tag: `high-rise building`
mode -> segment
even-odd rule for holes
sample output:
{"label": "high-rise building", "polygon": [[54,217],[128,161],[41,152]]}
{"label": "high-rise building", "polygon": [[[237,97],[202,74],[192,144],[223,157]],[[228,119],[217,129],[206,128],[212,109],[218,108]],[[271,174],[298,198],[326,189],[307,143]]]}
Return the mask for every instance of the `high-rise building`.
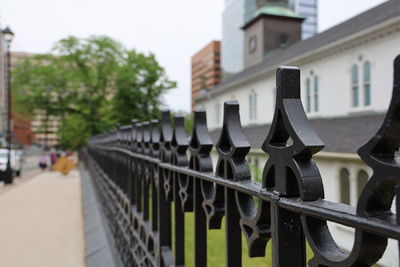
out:
{"label": "high-rise building", "polygon": [[302,39],[306,39],[316,34],[317,32],[317,0],[226,0],[223,15],[223,24],[221,48],[221,62],[224,77],[228,77],[233,74],[240,72],[245,68],[244,60],[245,46],[245,35],[242,28],[247,22],[253,18],[258,8],[268,5],[281,5],[289,8],[305,19],[302,25]]}
{"label": "high-rise building", "polygon": [[305,19],[302,25],[302,38],[303,40],[308,38],[311,37],[317,33],[318,27],[318,23],[317,19],[318,15],[317,4],[317,0],[291,0],[290,2],[289,8],[293,8],[293,9],[297,14]]}
{"label": "high-rise building", "polygon": [[225,0],[225,8],[223,12],[223,27],[222,32],[221,55],[223,74],[225,78],[244,69],[244,33],[241,28],[254,14],[256,10],[256,0]]}
{"label": "high-rise building", "polygon": [[221,47],[220,46],[220,41],[212,41],[192,56],[191,62],[192,82],[192,109],[194,109],[194,99],[199,95],[202,90],[208,90],[212,88],[220,82],[221,77],[220,54]]}

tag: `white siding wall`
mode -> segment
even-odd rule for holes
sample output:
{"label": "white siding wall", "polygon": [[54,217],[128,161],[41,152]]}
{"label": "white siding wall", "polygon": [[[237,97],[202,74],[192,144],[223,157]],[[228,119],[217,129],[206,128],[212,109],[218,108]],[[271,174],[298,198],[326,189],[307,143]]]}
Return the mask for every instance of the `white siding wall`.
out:
{"label": "white siding wall", "polygon": [[[235,88],[226,93],[213,97],[209,100],[200,104],[207,110],[207,118],[209,129],[219,128],[222,126],[223,106],[223,102],[230,100],[237,100],[240,105],[240,115],[242,124],[246,126],[254,124],[263,124],[268,123],[272,120],[275,101],[274,91],[275,85],[275,77],[270,76],[269,79],[255,81],[247,85],[245,89],[244,87]],[[250,121],[249,107],[249,95],[253,90],[257,95],[257,121]],[[220,120],[221,124],[217,124],[215,118],[214,107],[217,102],[221,103],[221,110],[220,114],[221,118]]]}
{"label": "white siding wall", "polygon": [[[310,74],[311,69],[318,76],[319,82],[319,112],[314,114],[309,114],[309,118],[316,117],[332,117],[352,115],[361,112],[383,112],[387,109],[390,99],[392,90],[393,70],[393,60],[400,52],[398,45],[400,42],[400,33],[396,32],[390,35],[348,50],[307,63],[298,65],[301,70],[301,77],[302,99],[305,104],[305,89],[306,79]],[[210,129],[220,128],[222,124],[218,125],[215,120],[214,108],[216,102],[220,102],[221,112],[222,117],[223,102],[234,99],[240,103],[240,113],[243,126],[247,126],[253,124],[261,124],[270,123],[273,117],[275,78],[275,73],[265,74],[264,78],[248,82],[244,85],[232,87],[224,92],[213,96],[209,99],[198,104],[206,109],[208,113],[208,120]],[[351,68],[353,64],[358,62],[359,56],[371,62],[371,106],[355,108],[351,107]],[[257,95],[257,121],[249,121],[249,94],[253,89]],[[359,90],[363,90],[361,80]]]}

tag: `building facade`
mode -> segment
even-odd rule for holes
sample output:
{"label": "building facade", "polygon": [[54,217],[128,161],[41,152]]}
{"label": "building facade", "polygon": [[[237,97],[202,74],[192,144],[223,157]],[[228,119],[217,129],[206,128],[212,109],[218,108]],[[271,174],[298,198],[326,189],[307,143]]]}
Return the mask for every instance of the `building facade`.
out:
{"label": "building facade", "polygon": [[[245,133],[253,147],[248,156],[248,160],[260,174],[268,156],[259,148],[267,135],[274,114],[276,89],[275,73],[278,65],[299,66],[301,73],[301,95],[303,106],[314,128],[326,145],[324,150],[314,156],[320,170],[325,189],[325,199],[355,206],[361,190],[372,173],[371,169],[363,163],[357,154],[357,149],[375,134],[383,120],[383,115],[388,108],[393,86],[393,61],[400,52],[400,1],[390,0],[332,28],[305,40],[300,41],[281,51],[264,61],[228,78],[207,94],[196,99],[196,106],[206,109],[208,125],[213,135],[217,136],[222,123],[223,113],[223,103],[228,100],[237,100],[240,105],[241,122],[245,128]],[[330,224],[329,226],[338,245],[345,251],[351,251],[354,237],[354,230],[340,225]],[[397,241],[389,240],[387,253],[378,263],[382,266],[399,266]]]}
{"label": "building facade", "polygon": [[59,118],[52,116],[47,116],[45,112],[36,112],[34,120],[32,122],[32,130],[35,134],[34,143],[41,146],[45,148],[58,146],[59,142],[59,139],[57,134],[60,126]]}
{"label": "building facade", "polygon": [[12,112],[12,143],[15,145],[19,146],[30,145],[34,142],[35,136],[32,130],[31,123],[31,119],[29,115],[28,114],[24,114]]}
{"label": "building facade", "polygon": [[214,87],[219,83],[221,78],[220,51],[220,41],[212,41],[191,57],[191,70],[192,92],[192,110],[194,107],[194,99],[198,97],[202,90],[209,90]]}
{"label": "building facade", "polygon": [[311,37],[318,33],[318,0],[292,0],[288,2],[290,3],[289,7],[293,9],[299,16],[305,18],[305,19],[302,25],[302,38],[303,40]]}

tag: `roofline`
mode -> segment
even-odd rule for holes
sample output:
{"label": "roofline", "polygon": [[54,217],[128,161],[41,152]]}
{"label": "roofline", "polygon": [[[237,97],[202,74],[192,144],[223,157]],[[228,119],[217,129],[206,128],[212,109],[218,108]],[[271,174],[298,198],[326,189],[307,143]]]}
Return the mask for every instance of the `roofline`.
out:
{"label": "roofline", "polygon": [[[395,23],[400,21],[400,14],[397,9],[395,14],[376,24],[371,27],[365,28],[344,36],[334,42],[329,42],[313,50],[301,53],[294,57],[286,59],[269,66],[268,63],[278,56],[283,55],[289,51],[294,50],[297,46],[306,42],[312,43],[315,38],[322,38],[328,35],[332,30],[339,30],[346,27],[348,23],[359,19],[367,13],[372,12],[376,9],[381,8],[386,5],[397,5],[398,9],[400,9],[400,0],[390,0],[378,6],[368,10],[354,17],[305,40],[300,41],[287,48],[278,53],[268,61],[264,61],[256,65],[246,69],[232,76],[207,92],[207,94],[198,96],[195,100],[197,103],[207,99],[216,94],[222,93],[231,88],[249,81],[256,79],[273,71],[280,65],[292,65],[296,62],[303,60],[313,55],[324,52],[335,47],[362,37],[372,32],[374,32],[382,28],[399,25]],[[234,79],[240,75],[244,75],[245,77]],[[262,65],[266,65],[263,69]],[[256,68],[261,68],[260,71]],[[247,74],[244,72],[250,72]]]}
{"label": "roofline", "polygon": [[243,30],[245,30],[251,26],[255,23],[261,18],[282,18],[286,20],[298,21],[301,22],[305,20],[305,18],[301,17],[293,17],[289,16],[279,15],[269,14],[261,13],[247,22],[240,28]]}

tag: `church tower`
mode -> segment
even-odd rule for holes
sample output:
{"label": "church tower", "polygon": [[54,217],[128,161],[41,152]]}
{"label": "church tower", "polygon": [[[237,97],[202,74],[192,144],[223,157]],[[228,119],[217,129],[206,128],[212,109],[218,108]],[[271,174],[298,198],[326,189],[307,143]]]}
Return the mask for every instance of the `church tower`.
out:
{"label": "church tower", "polygon": [[242,28],[245,32],[244,57],[245,63],[244,61],[245,68],[258,64],[291,45],[301,40],[301,36],[302,32],[301,28],[304,18],[300,17],[293,11],[287,7],[288,3],[288,0],[259,0],[257,3],[258,8],[253,17]]}

